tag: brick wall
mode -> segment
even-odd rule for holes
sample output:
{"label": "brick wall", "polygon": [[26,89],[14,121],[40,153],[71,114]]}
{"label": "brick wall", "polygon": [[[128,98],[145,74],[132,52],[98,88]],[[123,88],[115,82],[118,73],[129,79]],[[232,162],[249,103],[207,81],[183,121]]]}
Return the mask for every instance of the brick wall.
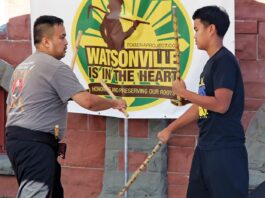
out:
{"label": "brick wall", "polygon": [[10,19],[8,24],[6,33],[0,35],[0,58],[4,60],[14,66],[18,64],[28,56],[31,54],[30,25],[30,19],[29,15],[24,15],[18,17],[12,18]]}
{"label": "brick wall", "polygon": [[198,133],[198,128],[195,122],[177,131],[174,135],[170,140],[168,144],[168,198],[183,198],[186,196],[186,192],[188,183],[188,177],[192,159],[196,141],[196,137]]}
{"label": "brick wall", "polygon": [[[106,118],[95,116],[76,114],[69,114],[68,123],[68,130],[64,141],[68,143],[68,152],[65,160],[61,160],[63,167],[62,176],[66,197],[86,197],[93,198],[98,196],[101,191],[104,168]],[[265,8],[265,4],[259,3],[253,0],[235,0],[236,10],[236,55],[240,62],[245,85],[246,99],[245,109],[243,119],[244,128],[246,129],[251,119],[257,110],[265,100],[265,91],[264,87],[265,81],[265,17],[264,12]],[[194,123],[178,131],[169,142],[168,147],[168,186],[169,198],[183,198],[185,197],[188,180],[188,174],[196,140],[197,130],[196,124]],[[7,32],[0,35],[0,58],[15,66],[31,53],[29,16],[26,15],[10,19]],[[0,196],[2,195],[14,197],[17,186],[14,177],[0,176]],[[149,121],[134,120],[128,130],[137,133],[132,136],[142,137],[146,135],[137,132],[146,130]],[[140,161],[145,157],[138,153],[131,153],[132,157]],[[133,162],[129,167],[135,169],[135,165]],[[0,118],[0,125],[3,126],[2,119],[4,118]],[[122,169],[122,163],[119,168]],[[4,113],[0,113],[2,117]],[[1,107],[0,111],[3,111]]]}
{"label": "brick wall", "polygon": [[265,16],[264,14],[265,4],[259,3],[255,1],[249,0],[237,0],[236,3],[236,55],[240,61],[244,81],[246,96],[246,102],[244,115],[243,119],[243,123],[245,128],[247,127],[251,118],[255,113],[260,106],[264,103],[265,99],[265,91],[264,87],[265,79],[265,34],[264,35],[265,27]]}
{"label": "brick wall", "polygon": [[63,167],[62,174],[62,181],[64,186],[65,192],[66,197],[93,197],[97,198],[102,188],[102,184],[104,169],[105,139],[106,121],[105,117],[87,115],[83,114],[69,114],[68,121],[68,129],[66,135],[64,139],[68,146],[66,159],[60,161]]}
{"label": "brick wall", "polygon": [[[29,15],[25,15],[17,17],[11,19],[7,25],[7,27],[6,31],[0,32],[0,58],[4,60],[14,66],[15,66],[28,56],[31,52],[30,29],[30,20]],[[6,94],[5,92],[1,87],[0,89],[0,103],[1,101],[0,108],[0,133],[1,131],[0,138],[0,142],[2,143],[3,141],[3,134],[5,118],[5,110],[4,112],[5,106],[4,107]],[[4,149],[2,144],[0,151]]]}
{"label": "brick wall", "polygon": [[[31,44],[30,23],[30,19],[29,15],[21,15],[23,16],[16,17],[9,20],[6,31],[0,33],[0,59],[2,59],[9,63],[15,67],[24,59],[31,54]],[[0,176],[0,196],[15,197],[16,193],[17,186],[16,179],[12,176]],[[1,132],[0,136],[0,140],[2,140],[3,131],[5,118],[5,98],[6,94],[4,90],[0,87],[0,132]],[[2,147],[1,150],[5,150]]]}

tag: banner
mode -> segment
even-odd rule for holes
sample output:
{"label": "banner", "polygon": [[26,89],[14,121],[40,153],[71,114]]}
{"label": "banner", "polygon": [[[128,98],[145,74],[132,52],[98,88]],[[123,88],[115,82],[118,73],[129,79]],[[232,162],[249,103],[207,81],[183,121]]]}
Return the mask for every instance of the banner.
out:
{"label": "banner", "polygon": [[[99,80],[103,79],[115,95],[121,97],[127,101],[130,118],[177,118],[189,108],[189,104],[180,107],[173,104],[171,100],[175,98],[171,88],[172,81],[176,80],[178,57],[180,61],[180,76],[186,83],[187,88],[193,92],[197,92],[199,81],[199,76],[208,58],[206,52],[198,50],[194,44],[194,34],[192,16],[195,10],[206,5],[216,5],[224,7],[228,13],[231,21],[231,25],[224,39],[224,45],[234,53],[234,1],[228,0],[201,0],[195,1],[189,0],[85,0],[67,1],[63,0],[51,1],[31,0],[31,14],[32,24],[39,15],[54,15],[64,19],[68,40],[70,46],[66,57],[61,61],[70,64],[74,49],[77,35],[80,29],[83,33],[79,48],[74,71],[81,83],[93,93],[105,97],[110,97],[101,85]],[[116,110],[110,110],[98,112],[92,112],[85,109],[73,102],[69,102],[69,112],[85,113],[118,117],[124,116]],[[174,5],[177,9],[179,48],[179,54],[176,50],[176,42],[173,25],[172,9]]]}

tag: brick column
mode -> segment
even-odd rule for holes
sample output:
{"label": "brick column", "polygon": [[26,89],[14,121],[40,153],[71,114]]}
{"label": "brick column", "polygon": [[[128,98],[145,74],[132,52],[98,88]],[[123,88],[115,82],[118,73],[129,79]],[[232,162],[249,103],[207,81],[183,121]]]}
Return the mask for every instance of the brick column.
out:
{"label": "brick column", "polygon": [[[118,193],[124,185],[124,165],[123,161],[124,147],[124,141],[123,132],[124,124],[122,119],[111,118],[107,118],[106,140],[105,169],[103,183],[103,188],[99,198],[116,198]],[[128,192],[130,198],[148,197],[153,198],[167,198],[167,148],[164,144],[150,162],[146,170],[140,174],[136,181],[132,185]],[[140,165],[151,151],[158,141],[156,137],[157,132],[166,126],[166,120],[129,120],[129,138],[128,145],[129,155],[128,164],[130,176]]]}

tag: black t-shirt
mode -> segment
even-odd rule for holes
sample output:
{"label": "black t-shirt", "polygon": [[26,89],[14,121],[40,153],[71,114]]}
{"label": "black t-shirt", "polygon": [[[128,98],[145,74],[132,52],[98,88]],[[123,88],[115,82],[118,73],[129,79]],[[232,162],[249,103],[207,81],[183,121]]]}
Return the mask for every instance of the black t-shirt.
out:
{"label": "black t-shirt", "polygon": [[226,88],[232,90],[233,92],[231,103],[227,112],[223,114],[204,109],[199,106],[199,116],[198,125],[200,129],[199,137],[198,146],[203,149],[214,149],[219,148],[239,146],[244,144],[245,140],[244,131],[241,122],[241,118],[243,113],[244,107],[244,91],[243,82],[239,65],[236,59],[232,53],[223,46],[219,51],[208,60],[200,77],[199,94],[207,96],[214,96],[214,91],[219,88]]}

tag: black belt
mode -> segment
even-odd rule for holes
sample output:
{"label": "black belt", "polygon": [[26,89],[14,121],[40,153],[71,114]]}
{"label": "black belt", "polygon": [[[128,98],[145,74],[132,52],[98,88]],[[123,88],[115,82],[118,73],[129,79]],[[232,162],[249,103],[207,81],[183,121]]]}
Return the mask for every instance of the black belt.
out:
{"label": "black belt", "polygon": [[31,141],[43,143],[48,145],[52,147],[54,151],[57,151],[58,149],[58,142],[55,138],[53,134],[45,132],[32,130],[26,128],[15,126],[9,126],[7,127],[6,128],[6,134],[7,140],[11,140],[13,139],[27,141]]}

